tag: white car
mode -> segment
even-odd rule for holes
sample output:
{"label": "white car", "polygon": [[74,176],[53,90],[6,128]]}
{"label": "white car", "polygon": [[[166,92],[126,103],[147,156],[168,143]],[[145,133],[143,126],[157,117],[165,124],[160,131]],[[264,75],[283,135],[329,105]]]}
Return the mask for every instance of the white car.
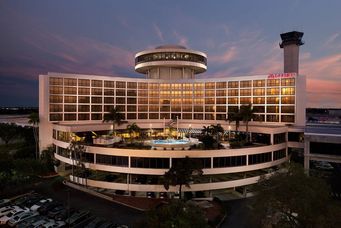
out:
{"label": "white car", "polygon": [[15,209],[6,215],[1,217],[0,220],[0,224],[5,224],[12,218],[22,213],[26,212],[30,211],[29,210],[25,208],[26,209],[18,208],[20,209]]}
{"label": "white car", "polygon": [[17,210],[21,209],[20,207],[16,206],[8,206],[0,208],[0,217],[4,216],[10,213],[11,212],[16,209]]}
{"label": "white car", "polygon": [[9,205],[11,201],[10,199],[0,199],[0,207],[3,207]]}
{"label": "white car", "polygon": [[38,209],[39,208],[43,205],[47,203],[52,202],[52,199],[48,198],[49,199],[43,199],[41,200],[30,208],[31,211],[37,211]]}
{"label": "white car", "polygon": [[22,213],[21,213],[13,217],[8,221],[8,225],[12,227],[19,223],[20,222],[24,221],[25,220],[38,215],[38,213],[36,212],[24,212]]}

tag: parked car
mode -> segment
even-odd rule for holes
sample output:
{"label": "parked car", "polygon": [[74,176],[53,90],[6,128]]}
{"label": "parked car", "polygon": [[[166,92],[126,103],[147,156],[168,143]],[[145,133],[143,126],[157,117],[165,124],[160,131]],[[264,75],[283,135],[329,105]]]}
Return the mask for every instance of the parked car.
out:
{"label": "parked car", "polygon": [[96,218],[84,227],[85,228],[95,228],[101,225],[106,222],[106,220],[102,218],[98,217],[96,217]]}
{"label": "parked car", "polygon": [[8,225],[12,227],[19,223],[20,222],[24,221],[25,220],[38,215],[38,213],[36,212],[24,212],[22,213],[21,213],[13,217],[8,221]]}
{"label": "parked car", "polygon": [[11,202],[11,200],[9,199],[0,199],[0,208],[6,206],[8,206]]}
{"label": "parked car", "polygon": [[33,217],[32,217],[17,224],[16,227],[19,228],[24,228],[28,227],[32,224],[36,222],[45,218],[44,216],[38,215]]}
{"label": "parked car", "polygon": [[22,213],[28,212],[30,210],[26,209],[18,208],[20,209],[15,209],[6,215],[2,216],[0,219],[0,224],[6,224],[9,220],[18,215]]}
{"label": "parked car", "polygon": [[52,202],[47,203],[38,208],[38,212],[42,215],[46,215],[49,211],[58,206],[63,205],[57,202],[52,201]]}
{"label": "parked car", "polygon": [[60,212],[66,208],[62,205],[60,205],[50,210],[47,215],[48,215],[49,218],[53,218]]}
{"label": "parked car", "polygon": [[54,228],[63,227],[67,224],[63,221],[57,221],[51,220],[51,221],[40,226],[42,228]]}
{"label": "parked car", "polygon": [[22,209],[17,206],[7,206],[0,208],[0,217],[4,216],[8,214],[15,209],[20,210],[18,209]]}
{"label": "parked car", "polygon": [[37,211],[38,209],[39,208],[44,205],[48,203],[53,201],[53,200],[49,198],[47,199],[42,199],[38,202],[32,206],[30,208],[31,211]]}
{"label": "parked car", "polygon": [[107,221],[107,222],[104,223],[97,227],[100,228],[113,228],[116,226],[112,223]]}
{"label": "parked car", "polygon": [[87,216],[89,215],[89,211],[85,211],[83,210],[81,211],[75,212],[73,215],[68,218],[67,218],[65,222],[68,224],[66,225],[74,226],[78,224],[80,222]]}
{"label": "parked car", "polygon": [[40,227],[45,224],[50,222],[53,221],[53,220],[45,218],[44,216],[43,218],[33,223],[26,227],[29,228],[36,228]]}

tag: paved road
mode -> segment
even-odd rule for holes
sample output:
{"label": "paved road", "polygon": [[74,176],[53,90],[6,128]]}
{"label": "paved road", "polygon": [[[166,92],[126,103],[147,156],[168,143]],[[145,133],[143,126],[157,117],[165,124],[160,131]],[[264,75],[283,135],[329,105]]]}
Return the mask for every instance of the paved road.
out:
{"label": "paved road", "polygon": [[111,221],[118,224],[126,224],[130,226],[135,222],[145,217],[145,213],[120,205],[105,200],[100,198],[95,197],[86,193],[75,190],[64,185],[59,181],[55,181],[59,178],[55,178],[42,182],[36,186],[35,191],[59,201],[67,205],[68,197],[68,190],[70,195],[70,206],[79,209],[83,209],[91,211],[92,214],[97,216],[102,217]]}

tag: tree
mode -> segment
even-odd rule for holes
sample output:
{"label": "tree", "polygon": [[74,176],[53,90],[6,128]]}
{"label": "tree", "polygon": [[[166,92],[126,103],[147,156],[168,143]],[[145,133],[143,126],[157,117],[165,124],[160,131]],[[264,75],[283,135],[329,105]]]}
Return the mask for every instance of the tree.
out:
{"label": "tree", "polygon": [[164,182],[163,184],[166,190],[168,190],[170,186],[175,186],[179,185],[179,193],[181,199],[182,187],[184,185],[189,188],[190,188],[190,184],[193,180],[194,177],[197,177],[202,175],[203,173],[202,168],[202,164],[197,160],[190,158],[187,156],[184,158],[179,159],[175,161],[174,161],[171,168],[164,174],[164,179],[163,177]]}
{"label": "tree", "polygon": [[122,124],[124,119],[124,115],[115,107],[112,109],[111,109],[109,113],[105,113],[104,116],[103,122],[112,122],[113,126],[113,130],[115,137],[116,135],[115,125],[117,124],[118,126]]}
{"label": "tree", "polygon": [[212,133],[212,129],[211,126],[203,126],[203,129],[201,131],[202,135],[210,135]]}
{"label": "tree", "polygon": [[240,111],[240,115],[243,122],[245,123],[246,127],[246,141],[249,142],[250,140],[248,126],[249,121],[251,121],[254,116],[254,111],[252,105],[253,104],[247,104],[249,105],[245,105],[241,106]]}
{"label": "tree", "polygon": [[133,123],[128,125],[127,128],[128,132],[130,136],[130,138],[132,138],[132,134],[135,133],[140,132],[141,130],[141,129],[135,122]]}
{"label": "tree", "polygon": [[269,178],[261,178],[255,189],[257,193],[252,202],[253,214],[258,223],[262,223],[263,227],[265,224],[276,225],[279,227],[338,227],[334,225],[341,222],[340,217],[333,216],[341,212],[341,208],[335,206],[329,195],[329,190],[325,182],[320,178],[305,175],[303,167],[299,165],[291,163],[288,167],[286,172],[279,172],[271,177]]}
{"label": "tree", "polygon": [[12,140],[17,137],[19,133],[17,125],[13,123],[9,124],[10,123],[0,123],[0,138],[4,141],[6,145]]}
{"label": "tree", "polygon": [[242,121],[242,117],[240,111],[240,109],[238,109],[238,110],[234,112],[230,112],[228,113],[228,117],[227,121],[230,123],[232,122],[236,122],[235,126],[236,131],[238,131],[240,125],[240,121]]}
{"label": "tree", "polygon": [[29,119],[28,123],[32,125],[33,132],[34,136],[36,151],[36,159],[40,158],[39,157],[39,141],[38,130],[39,118],[39,114],[34,112],[29,115]]}
{"label": "tree", "polygon": [[[69,146],[67,150],[72,161],[72,175],[74,179],[75,177],[75,172],[74,167],[76,167],[77,172],[80,168],[82,174],[84,174],[86,173],[85,160],[86,147],[78,142],[74,141],[71,141]],[[85,180],[87,184],[87,180],[86,175],[84,175],[85,179]]]}
{"label": "tree", "polygon": [[224,128],[220,125],[222,124],[218,124],[216,125],[211,125],[211,132],[214,136],[215,135],[218,146],[219,148],[220,137],[219,135],[224,133]]}
{"label": "tree", "polygon": [[138,227],[163,228],[178,228],[182,227],[195,228],[204,228],[208,227],[203,211],[197,206],[192,202],[189,201],[185,202],[177,200],[173,200],[169,204],[161,206],[153,210],[147,214],[147,219],[146,224],[142,224]]}

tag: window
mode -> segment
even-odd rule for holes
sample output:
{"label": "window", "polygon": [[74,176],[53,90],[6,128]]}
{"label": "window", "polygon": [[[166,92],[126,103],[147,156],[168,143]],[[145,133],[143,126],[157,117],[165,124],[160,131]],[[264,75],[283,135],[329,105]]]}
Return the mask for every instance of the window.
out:
{"label": "window", "polygon": [[64,114],[64,121],[75,121],[76,119],[76,114]]}
{"label": "window", "polygon": [[250,104],[251,102],[251,98],[249,97],[241,97],[240,100],[240,104]]}
{"label": "window", "polygon": [[63,103],[63,96],[54,95],[50,95],[50,100],[49,98],[50,102],[51,103]]}
{"label": "window", "polygon": [[62,114],[50,114],[50,121],[62,121]]}
{"label": "window", "polygon": [[240,84],[240,88],[251,87],[251,81],[241,81]]}
{"label": "window", "polygon": [[83,114],[78,114],[78,120],[89,120],[90,119],[90,115],[89,114],[85,114],[81,113]]}
{"label": "window", "polygon": [[278,79],[268,79],[267,82],[267,86],[279,86],[280,84],[280,80]]}
{"label": "window", "polygon": [[239,82],[237,81],[231,81],[229,82],[228,83],[228,88],[238,88],[239,86]]}
{"label": "window", "polygon": [[291,87],[286,87],[288,88],[281,88],[281,94],[284,95],[295,95],[295,88]]}
{"label": "window", "polygon": [[102,102],[102,97],[92,97],[91,100],[92,103],[97,104],[101,104]]}
{"label": "window", "polygon": [[263,106],[253,106],[253,109],[255,113],[264,113],[265,111],[265,107]]}
{"label": "window", "polygon": [[80,86],[89,87],[90,85],[90,80],[86,79],[78,79],[78,85]]}
{"label": "window", "polygon": [[137,87],[137,82],[127,82],[127,88],[136,89]]}
{"label": "window", "polygon": [[78,103],[90,103],[90,97],[86,96],[79,96],[78,99]]}
{"label": "window", "polygon": [[79,105],[78,108],[78,112],[89,112],[90,110],[90,106],[88,105]]}
{"label": "window", "polygon": [[76,112],[77,110],[77,106],[75,105],[64,105],[64,112]]}
{"label": "window", "polygon": [[271,152],[267,152],[267,153],[256,154],[252,155],[248,155],[249,157],[248,156],[248,161],[249,165],[257,164],[261,163],[270,162],[271,160],[271,154],[272,154]]}
{"label": "window", "polygon": [[263,89],[258,88],[257,89],[253,89],[253,95],[256,96],[264,96],[265,94],[265,89],[261,88]]}
{"label": "window", "polygon": [[264,104],[265,102],[265,98],[263,97],[254,97],[253,99],[253,103],[256,104]]}
{"label": "window", "polygon": [[64,103],[76,103],[77,101],[77,97],[75,96],[64,96]]}
{"label": "window", "polygon": [[240,89],[240,96],[251,96],[251,89]]}
{"label": "window", "polygon": [[267,109],[267,113],[279,113],[279,106],[268,106]]}
{"label": "window", "polygon": [[291,78],[287,79],[281,79],[281,85],[284,86],[295,86],[295,78]]}
{"label": "window", "polygon": [[91,80],[91,86],[94,87],[102,87],[103,81],[99,80]]}
{"label": "window", "polygon": [[226,106],[216,106],[216,112],[226,112]]}
{"label": "window", "polygon": [[281,103],[284,104],[295,104],[295,97],[293,96],[286,96],[281,98]]}
{"label": "window", "polygon": [[100,105],[92,105],[91,107],[91,111],[94,112],[102,112],[102,106]]}
{"label": "window", "polygon": [[253,87],[264,87],[265,85],[265,80],[254,80],[253,83]]}
{"label": "window", "polygon": [[228,104],[238,104],[238,98],[228,98]]}
{"label": "window", "polygon": [[245,156],[240,156],[222,157],[214,157],[213,160],[213,168],[217,168],[228,167],[242,166],[246,165],[246,156],[244,155]]}
{"label": "window", "polygon": [[288,122],[292,123],[295,122],[295,116],[293,115],[282,115],[281,118],[281,122]]}
{"label": "window", "polygon": [[282,158],[286,157],[286,150],[284,149],[280,150],[278,150],[273,152],[273,160],[278,160]]}
{"label": "window", "polygon": [[215,83],[209,82],[210,83],[205,83],[205,89],[215,89]]}
{"label": "window", "polygon": [[91,114],[91,120],[102,120],[102,114]]}
{"label": "window", "polygon": [[59,86],[50,86],[49,90],[50,94],[63,94],[63,87]]}
{"label": "window", "polygon": [[116,96],[126,96],[126,90],[118,89],[116,91]]}
{"label": "window", "polygon": [[274,134],[274,144],[278,144],[286,142],[286,133],[281,133],[277,134]]}
{"label": "window", "polygon": [[75,87],[64,87],[64,94],[77,94],[77,88]]}
{"label": "window", "polygon": [[141,89],[148,89],[148,83],[139,82],[138,84],[138,88]]}
{"label": "window", "polygon": [[91,92],[92,90],[92,95],[102,95],[102,89],[98,88],[92,88]]}
{"label": "window", "polygon": [[277,115],[267,115],[267,119],[266,117],[267,121],[268,122],[279,122],[279,116]]}
{"label": "window", "polygon": [[63,110],[63,106],[60,104],[61,105],[57,104],[50,104],[50,109],[49,107],[51,113],[52,112],[62,112]]}
{"label": "window", "polygon": [[63,85],[63,78],[59,78],[51,77],[49,79],[49,85]]}
{"label": "window", "polygon": [[270,104],[279,104],[279,98],[277,97],[267,97],[267,103]]}
{"label": "window", "polygon": [[77,86],[77,79],[64,78],[64,85],[67,86]]}
{"label": "window", "polygon": [[281,112],[284,113],[294,113],[295,111],[295,106],[282,106],[281,108]]}
{"label": "window", "polygon": [[137,91],[135,90],[128,90],[127,92],[127,96],[135,96],[136,98],[137,94]]}
{"label": "window", "polygon": [[116,166],[128,167],[128,157],[124,156],[115,156],[107,155],[97,154],[96,157],[96,164],[100,164]]}
{"label": "window", "polygon": [[279,95],[279,88],[268,88],[267,91],[267,95]]}
{"label": "window", "polygon": [[168,169],[169,167],[169,158],[149,158],[135,157],[131,157],[131,167],[140,168],[153,168],[164,169]]}
{"label": "window", "polygon": [[239,94],[238,89],[229,89],[228,92],[228,96],[238,96]]}
{"label": "window", "polygon": [[216,92],[216,96],[226,96],[226,90],[217,90]]}
{"label": "window", "polygon": [[217,82],[216,84],[216,88],[219,89],[225,89],[226,87],[226,82]]}
{"label": "window", "polygon": [[81,95],[90,95],[90,89],[88,88],[78,88],[78,94]]}

